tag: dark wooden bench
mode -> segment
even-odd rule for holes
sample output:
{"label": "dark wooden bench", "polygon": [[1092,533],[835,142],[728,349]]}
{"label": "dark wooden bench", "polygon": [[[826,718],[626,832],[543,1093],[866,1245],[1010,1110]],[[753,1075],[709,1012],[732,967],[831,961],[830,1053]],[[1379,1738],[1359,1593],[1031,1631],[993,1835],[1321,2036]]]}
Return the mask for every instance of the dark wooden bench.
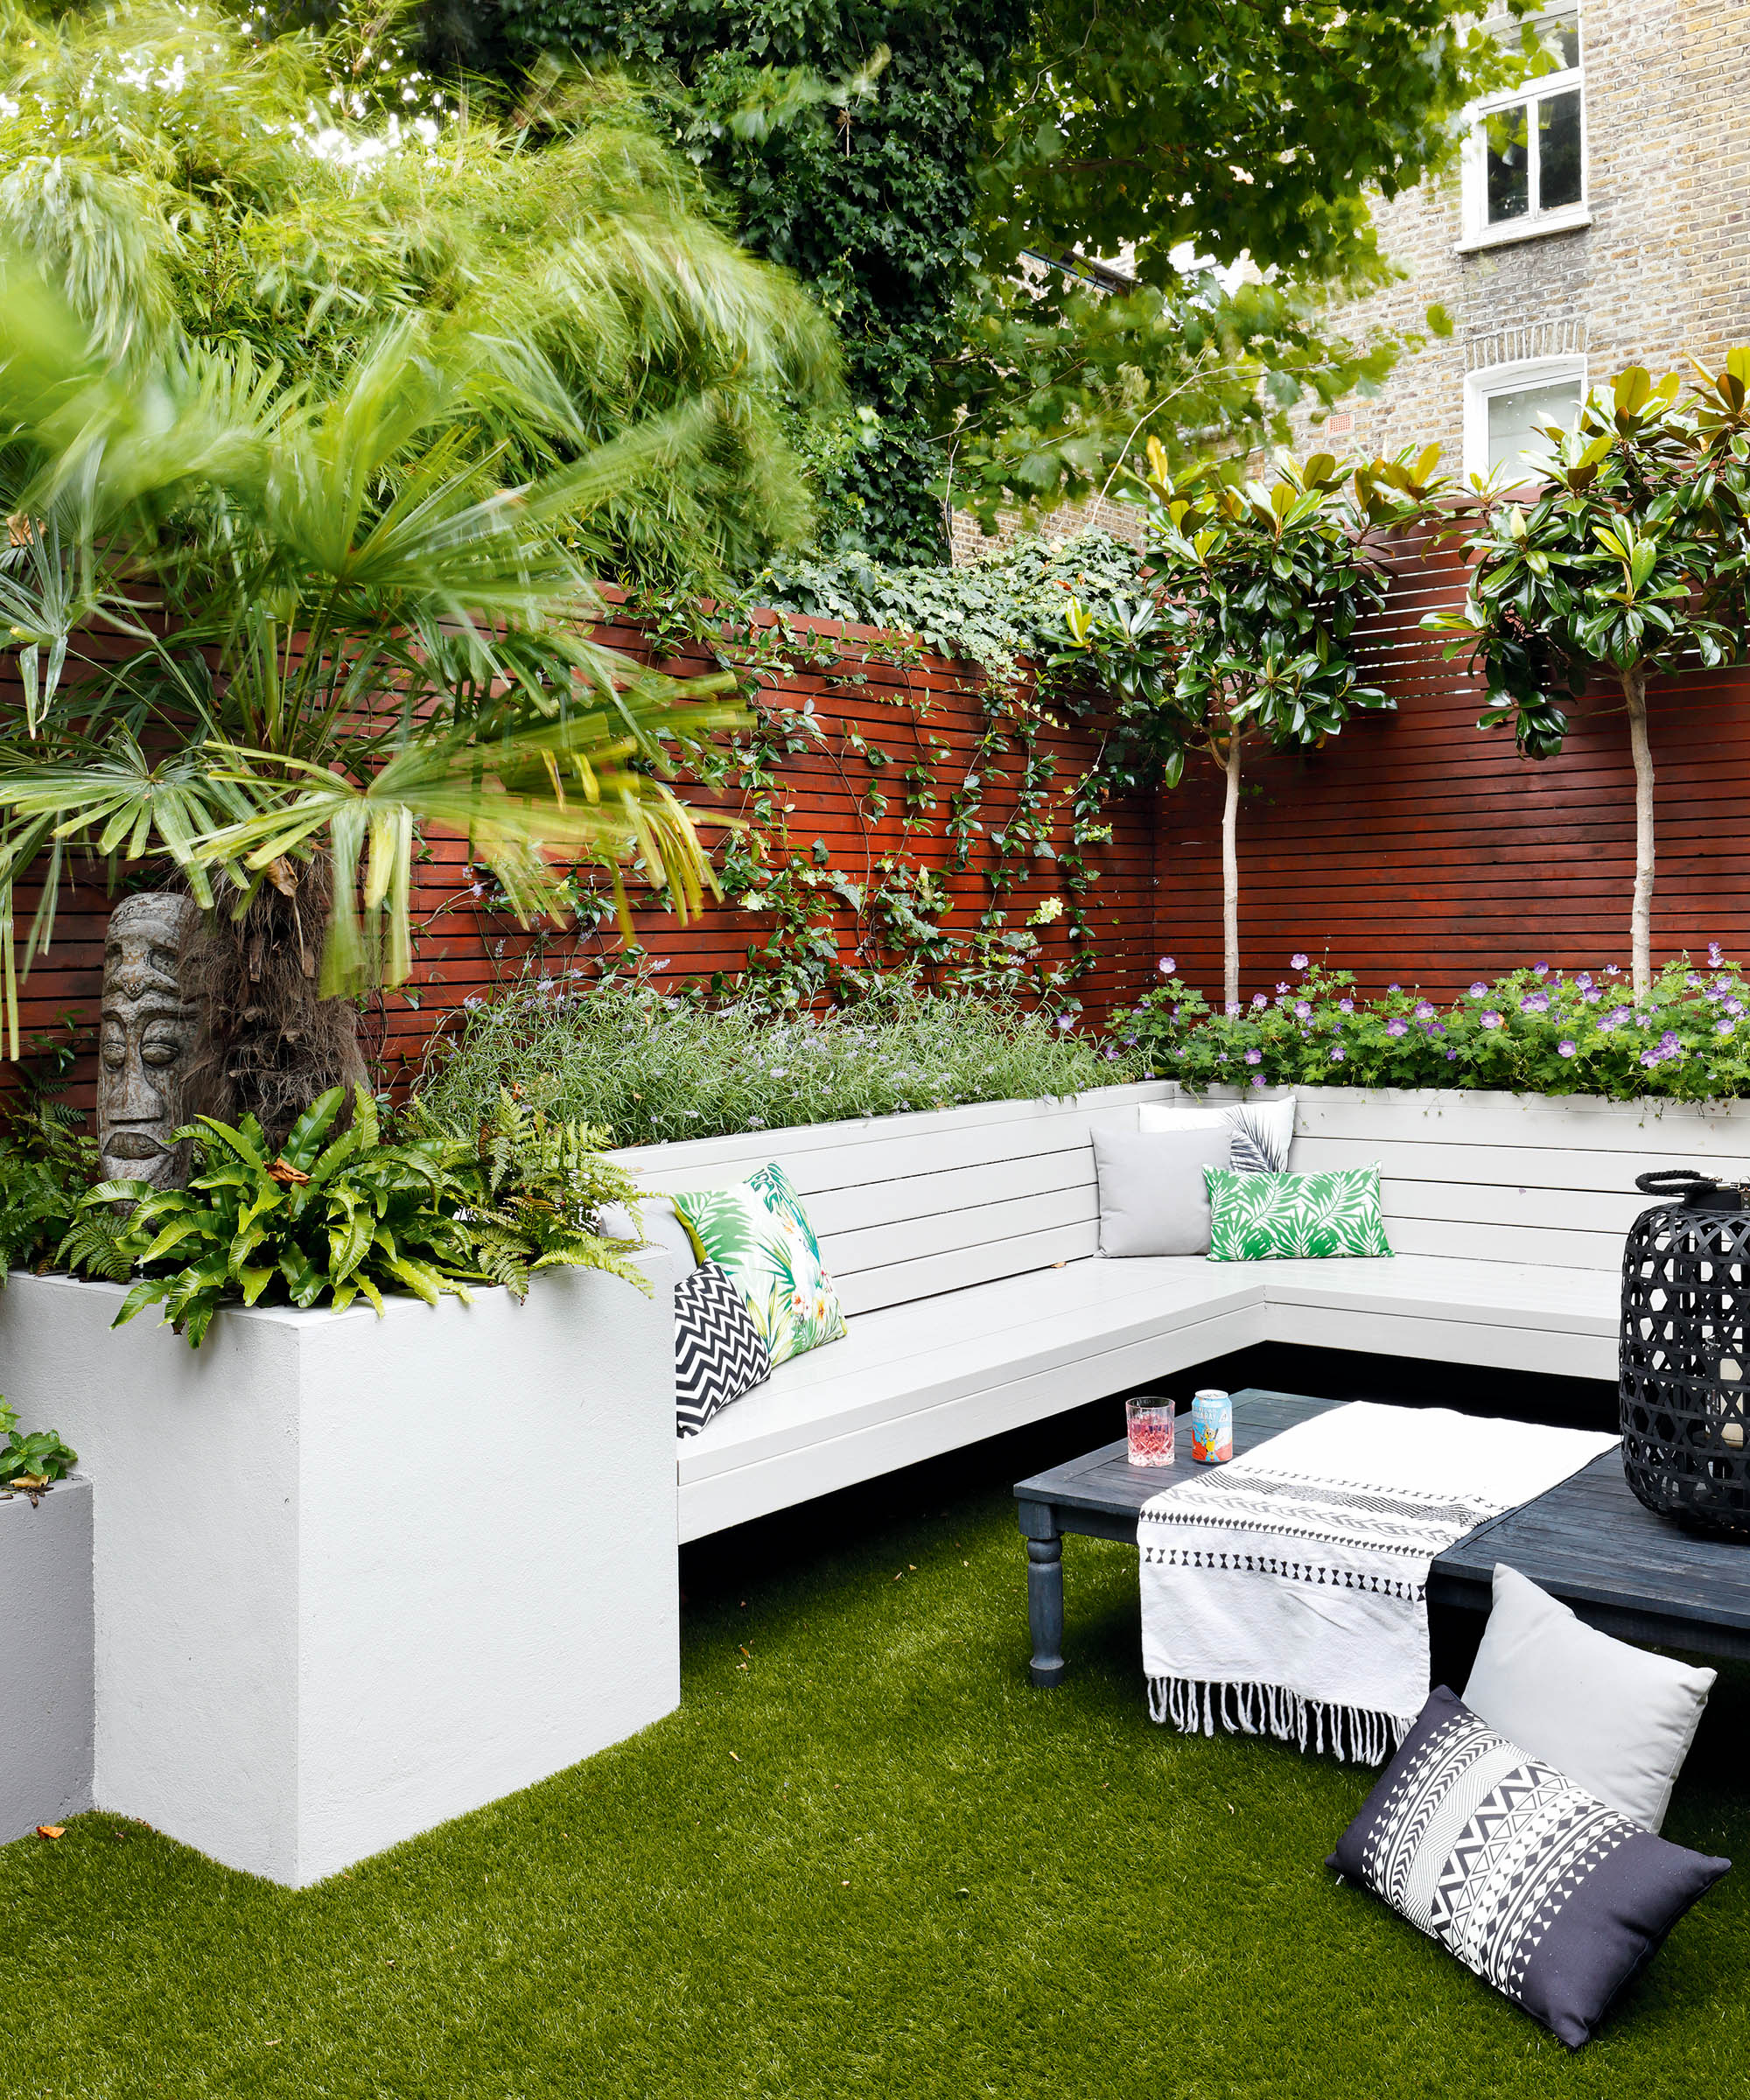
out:
{"label": "dark wooden bench", "polygon": [[[1432,1563],[1429,1602],[1488,1611],[1494,1564],[1504,1561],[1568,1604],[1587,1622],[1623,1639],[1696,1652],[1750,1658],[1750,1547],[1692,1535],[1648,1511],[1633,1496],[1614,1450],[1531,1502],[1475,1529]],[[1140,1508],[1153,1496],[1202,1473],[1189,1459],[1189,1412],[1181,1412],[1177,1434],[1180,1462],[1173,1470],[1130,1467],[1123,1439],[1016,1485],[1018,1522],[1026,1542],[1032,1681],[1054,1686],[1063,1676],[1062,1538],[1074,1533],[1135,1544]],[[1249,1389],[1235,1396],[1235,1455],[1239,1456],[1287,1428],[1340,1404],[1332,1400]]]}

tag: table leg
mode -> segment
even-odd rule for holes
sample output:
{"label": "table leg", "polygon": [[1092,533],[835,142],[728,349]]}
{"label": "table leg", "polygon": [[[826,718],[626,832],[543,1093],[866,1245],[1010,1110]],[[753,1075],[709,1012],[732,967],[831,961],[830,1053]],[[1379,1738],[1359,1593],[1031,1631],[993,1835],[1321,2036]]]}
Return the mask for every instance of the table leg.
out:
{"label": "table leg", "polygon": [[1060,1683],[1066,1669],[1061,1652],[1063,1628],[1062,1540],[1049,1506],[1029,1502],[1021,1504],[1018,1513],[1028,1554],[1028,1611],[1032,1648],[1031,1676],[1035,1687],[1052,1687]]}

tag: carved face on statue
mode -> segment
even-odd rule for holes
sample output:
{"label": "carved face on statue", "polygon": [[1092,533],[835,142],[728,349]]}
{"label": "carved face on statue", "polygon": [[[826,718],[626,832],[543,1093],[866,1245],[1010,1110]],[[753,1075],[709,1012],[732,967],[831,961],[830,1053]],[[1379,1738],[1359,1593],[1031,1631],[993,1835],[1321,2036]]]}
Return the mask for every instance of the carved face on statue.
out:
{"label": "carved face on statue", "polygon": [[200,915],[192,898],[171,893],[144,893],[126,899],[112,912],[106,937],[97,1105],[97,1136],[104,1179],[144,1180],[161,1188],[179,1184],[187,1172],[186,1147],[172,1146],[171,1134],[185,1122],[183,1094],[197,1034],[197,1010],[186,995],[182,974],[185,941]]}

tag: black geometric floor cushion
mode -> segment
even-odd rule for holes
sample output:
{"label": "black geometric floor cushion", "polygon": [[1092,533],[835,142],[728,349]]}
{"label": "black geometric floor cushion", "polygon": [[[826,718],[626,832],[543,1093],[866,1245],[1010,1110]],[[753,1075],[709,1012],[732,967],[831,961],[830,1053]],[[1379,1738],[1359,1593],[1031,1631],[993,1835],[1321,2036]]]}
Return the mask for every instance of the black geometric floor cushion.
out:
{"label": "black geometric floor cushion", "polygon": [[740,1292],[722,1265],[705,1262],[682,1279],[674,1292],[677,1432],[682,1437],[696,1434],[716,1412],[771,1376],[769,1354]]}

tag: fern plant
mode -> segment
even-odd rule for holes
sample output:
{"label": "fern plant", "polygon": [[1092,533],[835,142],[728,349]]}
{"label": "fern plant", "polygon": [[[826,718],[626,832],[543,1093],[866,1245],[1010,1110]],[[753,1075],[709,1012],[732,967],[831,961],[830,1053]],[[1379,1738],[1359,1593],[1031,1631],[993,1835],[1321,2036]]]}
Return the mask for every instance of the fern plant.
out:
{"label": "fern plant", "polygon": [[27,1071],[22,1088],[1,1110],[5,1127],[0,1133],[0,1285],[11,1268],[46,1269],[71,1224],[97,1168],[98,1152],[94,1140],[82,1130],[84,1114],[56,1098],[73,1052],[65,1044],[53,1050],[49,1071]]}
{"label": "fern plant", "polygon": [[[113,1324],[123,1325],[150,1304],[162,1305],[166,1320],[198,1348],[216,1311],[228,1302],[332,1306],[338,1312],[361,1297],[382,1314],[383,1292],[406,1291],[433,1305],[446,1292],[467,1299],[467,1283],[484,1280],[457,1214],[470,1193],[452,1171],[448,1148],[436,1141],[382,1144],[374,1105],[362,1088],[355,1090],[351,1124],[334,1137],[344,1090],[333,1087],[299,1118],[276,1154],[252,1116],[234,1127],[205,1116],[190,1127],[200,1166],[186,1188],[160,1190],[131,1180],[103,1182],[90,1191],[59,1253],[68,1266],[116,1280],[138,1274]],[[117,1205],[132,1206],[124,1220],[115,1215]]]}
{"label": "fern plant", "polygon": [[610,1237],[599,1231],[600,1212],[609,1203],[627,1206],[637,1216],[638,1189],[630,1176],[603,1155],[609,1134],[585,1123],[553,1119],[520,1097],[520,1090],[500,1088],[494,1110],[479,1129],[471,1158],[451,1155],[458,1178],[472,1181],[476,1194],[460,1220],[481,1271],[522,1299],[536,1270],[559,1265],[598,1269],[620,1277],[650,1295],[649,1280],[627,1257],[637,1242]]}
{"label": "fern plant", "polygon": [[226,1303],[346,1306],[361,1298],[382,1315],[384,1293],[406,1291],[432,1305],[447,1293],[468,1301],[470,1284],[501,1283],[522,1300],[536,1270],[563,1264],[605,1269],[649,1292],[648,1281],[626,1258],[637,1242],[605,1237],[595,1228],[603,1203],[635,1201],[632,1180],[601,1155],[602,1133],[578,1124],[554,1123],[507,1093],[480,1131],[465,1138],[431,1123],[418,1124],[402,1143],[384,1144],[374,1103],[362,1088],[355,1089],[349,1127],[334,1135],[345,1094],[334,1087],[312,1104],[276,1153],[252,1116],[234,1126],[204,1116],[189,1127],[199,1164],[186,1187],[159,1191],[131,1180],[103,1182],[88,1191],[57,1256],[69,1268],[116,1282],[136,1278],[113,1324],[118,1326],[156,1303],[173,1328],[199,1348],[214,1313]]}

